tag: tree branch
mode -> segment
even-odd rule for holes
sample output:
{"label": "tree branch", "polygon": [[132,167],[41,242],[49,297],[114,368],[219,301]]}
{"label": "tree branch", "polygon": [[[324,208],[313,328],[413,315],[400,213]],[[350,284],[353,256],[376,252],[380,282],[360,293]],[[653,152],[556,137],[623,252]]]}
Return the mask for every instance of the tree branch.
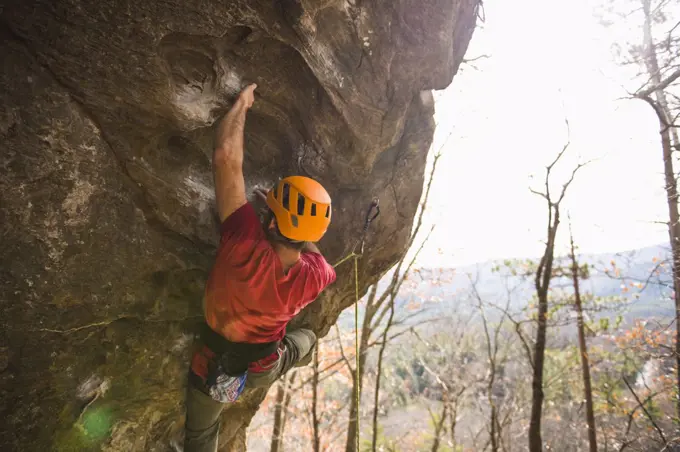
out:
{"label": "tree branch", "polygon": [[571,174],[570,179],[563,185],[561,194],[556,204],[557,205],[559,205],[563,199],[569,186],[573,181],[578,170],[590,163],[592,161],[586,161],[586,162],[578,164],[574,169]]}
{"label": "tree branch", "polygon": [[668,444],[664,434],[649,412],[645,407],[643,402],[639,398],[629,383],[625,376],[622,378],[627,387],[653,426],[656,430],[662,440],[664,445]]}
{"label": "tree branch", "polygon": [[637,96],[635,97],[646,102],[652,107],[656,114],[659,121],[666,130],[668,128],[672,125],[668,123],[668,119],[662,107],[656,102],[648,95],[646,96]]}
{"label": "tree branch", "polygon": [[658,91],[662,91],[665,89],[679,78],[680,78],[680,67],[672,73],[658,84],[639,91],[635,95],[636,97],[641,98],[647,97],[654,93]]}
{"label": "tree branch", "polygon": [[484,54],[482,54],[478,56],[473,58],[465,58],[463,59],[463,63],[469,63],[482,59],[486,59],[490,58],[490,55]]}
{"label": "tree branch", "polygon": [[349,370],[353,381],[356,379],[355,373],[353,368],[344,351],[343,345],[342,343],[340,331],[338,326],[336,322],[335,326],[337,337],[338,342],[342,359]]}

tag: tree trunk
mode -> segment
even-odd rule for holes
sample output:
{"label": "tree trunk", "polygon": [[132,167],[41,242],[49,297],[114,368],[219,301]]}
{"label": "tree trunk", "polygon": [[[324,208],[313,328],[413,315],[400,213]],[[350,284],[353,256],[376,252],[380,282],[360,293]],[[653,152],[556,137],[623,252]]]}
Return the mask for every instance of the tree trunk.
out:
{"label": "tree trunk", "polygon": [[539,297],[538,316],[538,323],[534,356],[534,370],[532,380],[532,398],[531,417],[529,431],[529,448],[531,452],[538,452],[542,451],[541,427],[542,406],[544,395],[542,385],[547,323],[546,319],[547,307],[547,297]]}
{"label": "tree trunk", "polygon": [[288,411],[288,407],[290,403],[292,394],[290,390],[297,376],[297,371],[292,371],[291,375],[284,375],[281,379],[277,389],[276,402],[274,416],[274,425],[270,452],[278,452],[283,451],[283,438]]}
{"label": "tree trunk", "polygon": [[396,294],[390,297],[390,314],[386,325],[382,335],[382,342],[379,351],[377,363],[376,380],[375,384],[373,413],[372,424],[372,452],[377,452],[378,416],[379,395],[382,373],[382,367],[384,354],[387,344],[389,331],[393,323],[395,310],[395,306],[394,306]]}
{"label": "tree trunk", "polygon": [[489,343],[489,359],[490,367],[489,374],[490,374],[487,386],[487,398],[490,409],[490,443],[492,452],[499,452],[498,438],[500,433],[497,428],[497,409],[493,397],[493,393],[496,375],[496,363],[495,356],[491,354],[491,349],[490,338],[487,334],[487,340]]}
{"label": "tree trunk", "polygon": [[532,401],[529,431],[529,452],[542,452],[542,447],[541,429],[542,405],[544,397],[543,386],[543,376],[547,327],[548,297],[549,286],[552,275],[552,268],[556,233],[559,225],[559,208],[548,199],[548,228],[546,249],[537,270],[535,283],[538,301],[538,311],[536,341],[534,351],[532,386]]}
{"label": "tree trunk", "polygon": [[453,405],[450,409],[450,422],[451,420],[450,429],[451,443],[454,451],[456,451],[456,436],[455,438],[457,423],[458,400],[457,398]]}
{"label": "tree trunk", "polygon": [[[678,241],[680,236],[680,215],[678,211],[678,197],[676,181],[674,175],[672,156],[669,133],[667,129],[662,135],[662,142],[664,158],[664,168],[667,194],[669,209],[669,238],[671,242],[672,258],[672,269],[674,293],[674,300],[676,311],[676,339],[675,343],[676,365],[676,382],[678,394],[680,395],[680,242]],[[677,397],[676,404],[676,410],[677,422],[680,422],[680,396]]]}
{"label": "tree trunk", "polygon": [[283,450],[283,436],[285,429],[286,422],[288,417],[290,404],[293,393],[292,388],[297,376],[297,371],[294,370],[290,375],[288,381],[286,385],[286,390],[284,403],[282,411],[282,419],[280,431],[281,443],[281,450]]}
{"label": "tree trunk", "polygon": [[538,295],[538,319],[535,348],[534,349],[534,366],[532,380],[532,399],[531,414],[529,430],[529,448],[531,452],[538,452],[542,451],[541,427],[542,406],[544,395],[542,386],[547,324],[546,313],[547,315],[547,293]]}
{"label": "tree trunk", "polygon": [[440,419],[436,422],[433,442],[431,452],[438,452],[440,444],[440,440],[442,432],[444,428],[445,421],[448,413],[448,398],[445,396],[443,400],[442,413],[441,411]]}
{"label": "tree trunk", "polygon": [[580,293],[579,280],[579,267],[576,259],[573,235],[570,230],[570,245],[572,265],[572,277],[574,289],[575,305],[577,316],[577,323],[579,347],[581,358],[583,383],[584,385],[584,395],[586,403],[586,417],[588,429],[589,448],[590,452],[597,452],[597,443],[592,394],[589,359],[585,337],[582,304]]}
{"label": "tree trunk", "polygon": [[370,328],[367,327],[367,322],[364,322],[364,326],[362,330],[360,341],[358,362],[359,366],[358,378],[356,375],[353,380],[349,413],[346,446],[346,452],[357,452],[356,437],[358,431],[359,415],[356,395],[358,390],[360,402],[361,394],[361,383],[363,379],[366,359],[366,355],[370,333]]}
{"label": "tree trunk", "polygon": [[282,446],[283,434],[283,414],[287,380],[285,377],[284,379],[280,380],[277,389],[275,406],[274,417],[274,422],[271,445],[270,452],[279,452],[283,450]]}
{"label": "tree trunk", "polygon": [[[668,226],[672,257],[672,270],[674,293],[674,300],[676,311],[676,339],[675,343],[676,365],[676,383],[678,394],[680,394],[680,241],[680,214],[678,210],[678,201],[677,182],[675,178],[672,155],[672,145],[669,108],[664,90],[660,89],[654,92],[658,106],[655,110],[660,124],[660,132],[664,165],[665,187],[669,211],[669,221]],[[644,16],[644,43],[645,61],[648,73],[653,84],[658,87],[661,82],[659,66],[652,35],[651,0],[642,0]],[[676,400],[676,410],[677,422],[680,422],[680,395]]]}
{"label": "tree trunk", "polygon": [[479,302],[478,307],[482,319],[487,351],[487,357],[489,365],[489,379],[487,383],[486,392],[487,400],[490,409],[489,430],[489,441],[491,446],[492,452],[498,452],[498,442],[497,440],[499,433],[497,429],[497,409],[493,397],[493,393],[496,376],[497,364],[496,358],[497,354],[497,344],[495,340],[495,335],[493,340],[488,328],[488,322],[481,303],[481,299],[477,298]]}
{"label": "tree trunk", "polygon": [[319,374],[319,360],[318,355],[319,347],[317,343],[313,357],[314,359],[313,364],[312,393],[312,413],[313,435],[313,452],[320,452],[320,444],[319,421],[317,410],[318,410],[318,396]]}

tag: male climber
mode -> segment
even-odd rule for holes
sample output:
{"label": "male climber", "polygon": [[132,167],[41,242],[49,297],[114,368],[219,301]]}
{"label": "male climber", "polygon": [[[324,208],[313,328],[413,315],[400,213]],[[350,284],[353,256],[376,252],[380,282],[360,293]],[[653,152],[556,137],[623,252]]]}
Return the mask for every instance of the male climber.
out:
{"label": "male climber", "polygon": [[216,452],[220,426],[219,417],[224,404],[212,397],[208,387],[215,384],[215,375],[243,375],[245,387],[266,387],[293,367],[308,364],[317,338],[311,330],[302,329],[286,332],[287,323],[336,279],[335,271],[312,242],[319,241],[326,231],[331,218],[331,198],[319,183],[306,177],[294,176],[283,179],[269,191],[257,190],[256,195],[268,205],[266,220],[261,224],[254,207],[247,201],[242,167],[244,155],[244,129],[246,114],[254,101],[255,83],[243,90],[230,110],[218,124],[214,145],[213,166],[216,202],[221,224],[221,237],[215,261],[206,285],[203,303],[205,323],[192,360],[187,391],[184,452]]}

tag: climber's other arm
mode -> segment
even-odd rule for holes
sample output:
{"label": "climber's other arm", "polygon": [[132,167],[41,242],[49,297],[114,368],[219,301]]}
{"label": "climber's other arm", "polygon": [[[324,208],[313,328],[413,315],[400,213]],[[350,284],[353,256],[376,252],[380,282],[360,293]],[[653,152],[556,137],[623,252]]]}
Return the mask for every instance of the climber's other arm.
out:
{"label": "climber's other arm", "polygon": [[246,203],[245,183],[243,173],[244,133],[245,120],[248,109],[253,105],[255,84],[251,84],[243,90],[230,110],[221,120],[216,131],[213,156],[213,169],[217,209],[221,223],[235,211]]}

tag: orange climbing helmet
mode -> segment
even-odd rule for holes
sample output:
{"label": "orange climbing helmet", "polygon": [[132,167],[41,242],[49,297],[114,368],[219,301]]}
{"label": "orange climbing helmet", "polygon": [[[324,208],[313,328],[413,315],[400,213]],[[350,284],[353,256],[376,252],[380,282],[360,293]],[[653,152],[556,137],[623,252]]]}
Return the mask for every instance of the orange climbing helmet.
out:
{"label": "orange climbing helmet", "polygon": [[279,231],[286,238],[293,241],[306,241],[315,242],[321,239],[329,226],[331,218],[331,197],[321,184],[310,178],[302,176],[290,176],[281,180],[268,192],[266,200],[267,204],[274,214]]}

